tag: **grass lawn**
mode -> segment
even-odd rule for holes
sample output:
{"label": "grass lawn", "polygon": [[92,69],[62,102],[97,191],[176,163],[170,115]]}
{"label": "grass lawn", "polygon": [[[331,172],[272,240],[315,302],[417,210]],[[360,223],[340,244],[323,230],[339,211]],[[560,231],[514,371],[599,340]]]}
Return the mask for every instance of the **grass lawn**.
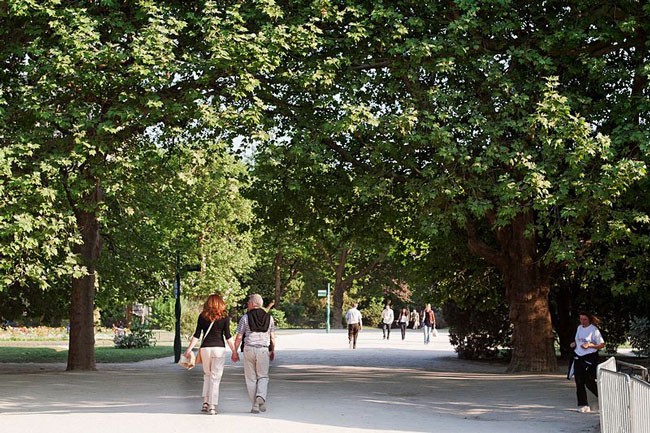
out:
{"label": "grass lawn", "polygon": [[[111,363],[134,362],[151,359],[161,358],[173,355],[173,346],[156,346],[154,347],[135,349],[116,349],[112,347],[96,347],[95,351],[96,363]],[[42,363],[67,362],[68,353],[67,349],[63,349],[36,347],[6,347],[0,347],[0,363],[15,362],[19,362],[23,363],[27,362]]]}

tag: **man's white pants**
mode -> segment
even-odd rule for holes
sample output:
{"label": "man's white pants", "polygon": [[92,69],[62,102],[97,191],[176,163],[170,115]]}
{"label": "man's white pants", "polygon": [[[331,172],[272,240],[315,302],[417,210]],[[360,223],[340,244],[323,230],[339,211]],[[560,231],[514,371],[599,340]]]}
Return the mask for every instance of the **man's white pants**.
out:
{"label": "man's white pants", "polygon": [[244,351],[244,369],[246,384],[250,400],[253,404],[257,396],[261,397],[266,401],[267,395],[269,376],[268,377],[269,367],[269,352],[267,347],[253,347],[245,346]]}

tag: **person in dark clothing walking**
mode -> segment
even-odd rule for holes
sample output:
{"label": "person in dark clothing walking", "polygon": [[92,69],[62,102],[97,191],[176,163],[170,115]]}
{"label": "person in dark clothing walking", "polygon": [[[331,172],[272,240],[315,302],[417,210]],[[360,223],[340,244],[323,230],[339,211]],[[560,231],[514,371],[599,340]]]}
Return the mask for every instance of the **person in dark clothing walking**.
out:
{"label": "person in dark clothing walking", "polygon": [[405,339],[406,329],[408,325],[409,319],[409,313],[407,309],[408,308],[403,308],[399,316],[398,321],[399,327],[400,325],[402,340],[404,340]]}
{"label": "person in dark clothing walking", "polygon": [[569,379],[572,371],[575,378],[578,409],[579,412],[584,413],[590,412],[585,386],[595,395],[598,396],[598,391],[596,383],[596,371],[598,363],[598,350],[604,348],[605,344],[599,329],[595,326],[599,323],[599,319],[591,314],[583,312],[579,314],[580,324],[577,329],[575,337],[575,341],[571,343],[571,347],[575,349],[569,374]]}
{"label": "person in dark clothing walking", "polygon": [[204,400],[201,411],[214,415],[218,404],[220,381],[222,376],[226,358],[225,342],[229,346],[232,353],[237,353],[230,331],[230,321],[226,314],[226,307],[225,303],[220,295],[213,294],[209,296],[204,304],[203,309],[197,320],[196,330],[184,355],[189,360],[193,348],[203,332],[203,339],[200,346],[200,352],[203,366],[204,376],[202,396]]}

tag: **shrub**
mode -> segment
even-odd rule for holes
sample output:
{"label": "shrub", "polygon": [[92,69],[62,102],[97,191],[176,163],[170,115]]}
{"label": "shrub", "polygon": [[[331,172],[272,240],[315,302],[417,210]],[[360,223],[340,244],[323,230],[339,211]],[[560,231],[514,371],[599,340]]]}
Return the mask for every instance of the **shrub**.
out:
{"label": "shrub", "polygon": [[498,305],[485,309],[479,308],[475,299],[466,299],[462,308],[454,301],[447,302],[443,308],[443,313],[449,326],[450,343],[454,346],[459,358],[464,359],[493,359],[499,357],[500,349],[510,347],[511,343],[511,330],[508,315],[508,308],[504,305]]}
{"label": "shrub", "polygon": [[300,326],[305,324],[306,320],[305,313],[305,306],[301,304],[297,303],[292,303],[284,302],[280,304],[280,310],[284,312],[286,320],[289,324],[296,326]]}
{"label": "shrub", "polygon": [[170,331],[174,330],[175,320],[175,300],[172,296],[167,298],[159,298],[153,301],[151,305],[151,313],[148,319],[152,327],[156,329],[160,329]]}
{"label": "shrub", "polygon": [[125,349],[136,348],[143,348],[155,346],[156,340],[150,328],[145,325],[141,325],[136,322],[133,325],[129,330],[122,330],[125,332],[120,332],[114,337],[115,348]]}
{"label": "shrub", "polygon": [[188,300],[184,298],[181,298],[181,317],[180,321],[181,327],[181,334],[186,335],[190,335],[194,334],[197,324],[198,315],[202,312],[203,302],[199,300]]}
{"label": "shrub", "polygon": [[628,336],[630,343],[636,354],[643,356],[650,356],[650,319],[646,317],[635,317],[632,322]]}
{"label": "shrub", "polygon": [[381,320],[381,316],[383,308],[382,298],[378,297],[372,297],[360,310],[362,317],[363,325],[369,327],[373,327],[378,326]]}
{"label": "shrub", "polygon": [[288,324],[285,318],[285,314],[283,311],[276,309],[271,309],[269,313],[270,313],[273,318],[274,322],[276,328],[284,328],[288,327]]}

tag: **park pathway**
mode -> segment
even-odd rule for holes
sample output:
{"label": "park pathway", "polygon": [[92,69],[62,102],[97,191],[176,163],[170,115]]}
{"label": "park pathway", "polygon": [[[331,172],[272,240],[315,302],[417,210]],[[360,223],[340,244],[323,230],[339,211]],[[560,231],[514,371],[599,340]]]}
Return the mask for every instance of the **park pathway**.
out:
{"label": "park pathway", "polygon": [[461,361],[456,358],[444,332],[428,346],[423,345],[421,333],[412,330],[402,342],[398,330],[394,330],[389,341],[382,340],[381,331],[372,329],[361,332],[358,350],[347,349],[347,336],[341,331],[282,331],[278,334],[277,357],[272,366],[268,411],[258,415],[252,414],[245,390],[242,364],[227,363],[222,382],[218,416],[199,414],[202,373],[200,369],[185,371],[174,365],[171,358],[128,364],[100,364],[97,373],[66,373],[62,364],[26,365],[0,364],[0,430],[7,432],[71,433],[135,431],[139,433],[194,432],[304,433],[337,432],[536,433],[573,432],[598,432],[598,413],[580,414],[575,411],[575,386],[559,371],[555,374],[504,374],[504,364]]}

